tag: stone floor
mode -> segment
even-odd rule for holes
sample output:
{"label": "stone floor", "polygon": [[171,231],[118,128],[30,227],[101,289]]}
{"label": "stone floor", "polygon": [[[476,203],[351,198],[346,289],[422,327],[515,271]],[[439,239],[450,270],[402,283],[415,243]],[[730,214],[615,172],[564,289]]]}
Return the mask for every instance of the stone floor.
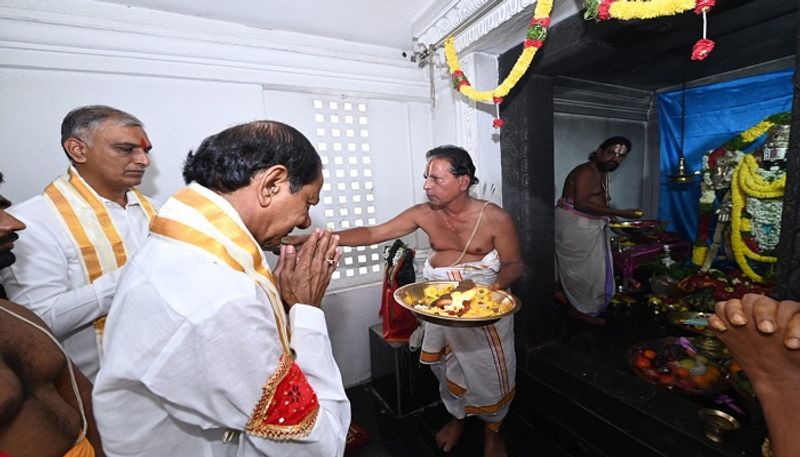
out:
{"label": "stone floor", "polygon": [[[449,420],[449,416],[443,406],[437,404],[400,419],[394,417],[378,398],[369,384],[349,388],[346,393],[351,402],[353,422],[368,430],[370,441],[365,446],[346,455],[353,457],[421,457],[436,456],[459,457],[480,457],[483,453],[482,435],[483,437],[482,423],[476,419],[468,419],[465,431],[459,444],[449,453],[445,453],[435,447],[434,436],[436,431]],[[513,408],[501,432],[505,438],[510,456],[567,457],[556,446],[527,423]]]}
{"label": "stone floor", "polygon": [[[633,376],[627,366],[628,350],[634,342],[675,334],[676,329],[662,316],[654,316],[642,310],[622,308],[609,313],[607,326],[597,327],[562,319],[554,340],[518,354],[517,395],[502,430],[510,456],[579,457],[751,457],[760,455],[760,445],[766,432],[763,421],[757,413],[741,416],[742,428],[726,437],[723,444],[713,443],[704,437],[703,425],[696,412],[703,407],[722,408],[710,398],[686,397],[648,383]],[[400,418],[395,417],[376,391],[384,392],[387,386],[377,381],[347,389],[351,401],[353,422],[366,429],[369,435],[369,444],[347,455],[354,457],[414,457],[419,456],[482,457],[482,424],[477,419],[469,419],[460,443],[448,454],[435,447],[434,434],[450,418],[441,404],[434,404]],[[415,379],[422,384],[423,377],[418,375]],[[420,390],[412,398],[420,399]]]}

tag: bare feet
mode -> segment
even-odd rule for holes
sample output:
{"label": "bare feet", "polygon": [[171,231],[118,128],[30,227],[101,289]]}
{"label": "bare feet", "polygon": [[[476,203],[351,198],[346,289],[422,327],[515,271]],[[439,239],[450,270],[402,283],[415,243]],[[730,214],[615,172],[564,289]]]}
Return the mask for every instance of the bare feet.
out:
{"label": "bare feet", "polygon": [[507,451],[503,440],[499,433],[491,430],[486,426],[484,429],[484,457],[507,457]]}
{"label": "bare feet", "polygon": [[561,290],[556,290],[554,293],[555,300],[560,304],[564,306],[569,306],[569,301],[565,293]]}
{"label": "bare feet", "polygon": [[460,419],[452,418],[449,422],[442,427],[436,434],[435,439],[438,447],[442,449],[445,452],[449,452],[457,443],[464,429],[465,421],[464,419]]}

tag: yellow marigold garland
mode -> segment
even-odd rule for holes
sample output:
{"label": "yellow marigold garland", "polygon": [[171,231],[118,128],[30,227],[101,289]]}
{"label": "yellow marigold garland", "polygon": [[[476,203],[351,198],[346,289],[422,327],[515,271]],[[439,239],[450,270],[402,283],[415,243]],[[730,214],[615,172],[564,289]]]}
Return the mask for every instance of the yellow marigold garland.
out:
{"label": "yellow marigold garland", "polygon": [[774,181],[770,183],[761,176],[757,174],[758,164],[753,155],[746,155],[739,166],[740,170],[740,181],[739,185],[744,194],[761,199],[779,198],[784,195],[786,180],[785,174]]}
{"label": "yellow marigold garland", "polygon": [[740,136],[742,141],[746,143],[751,143],[769,131],[775,124],[775,123],[768,119],[765,119],[755,125],[741,134]]}
{"label": "yellow marigold garland", "polygon": [[692,47],[691,60],[703,60],[714,50],[715,42],[707,38],[707,31],[706,14],[715,4],[716,0],[585,0],[585,9],[584,18],[588,20],[593,19],[597,21],[603,21],[612,19],[625,20],[650,19],[665,16],[670,16],[692,10],[703,17],[703,36]]}
{"label": "yellow marigold garland", "polygon": [[692,258],[691,260],[693,264],[699,266],[703,264],[705,258],[708,251],[708,246],[694,246],[692,250]]}
{"label": "yellow marigold garland", "polygon": [[[444,54],[452,77],[454,88],[470,99],[477,102],[500,104],[502,100],[513,88],[529,68],[537,50],[542,46],[547,36],[547,30],[550,24],[550,15],[553,5],[553,0],[539,0],[536,5],[532,19],[523,44],[523,50],[510,72],[503,82],[492,90],[480,91],[471,86],[467,77],[462,70],[455,48],[453,35],[445,40]],[[502,126],[502,120],[496,119],[494,125],[498,127]]]}
{"label": "yellow marigold garland", "polygon": [[734,172],[731,184],[732,210],[731,215],[731,241],[733,253],[738,265],[747,276],[758,282],[763,282],[763,277],[755,272],[748,263],[747,259],[767,263],[775,263],[778,258],[771,256],[766,256],[753,252],[742,240],[741,231],[745,229],[741,215],[744,207],[746,195],[762,199],[781,198],[784,194],[786,179],[785,175],[771,183],[767,182],[764,178],[755,173],[758,165],[753,155],[746,155]]}
{"label": "yellow marigold garland", "polygon": [[652,0],[647,2],[639,1],[616,1],[610,4],[609,11],[610,17],[622,20],[643,19],[650,19],[663,16],[675,15],[695,8],[696,0]]}

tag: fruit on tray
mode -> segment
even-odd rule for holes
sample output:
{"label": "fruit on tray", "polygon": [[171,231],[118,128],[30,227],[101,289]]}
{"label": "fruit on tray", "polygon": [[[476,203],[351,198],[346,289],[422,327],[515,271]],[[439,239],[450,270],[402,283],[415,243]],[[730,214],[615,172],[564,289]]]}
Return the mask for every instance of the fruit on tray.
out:
{"label": "fruit on tray", "polygon": [[698,353],[688,338],[666,338],[664,339],[635,344],[631,349],[629,357],[629,363],[633,371],[637,376],[666,388],[676,390],[695,395],[715,393],[725,388],[721,369],[717,364],[706,357]]}

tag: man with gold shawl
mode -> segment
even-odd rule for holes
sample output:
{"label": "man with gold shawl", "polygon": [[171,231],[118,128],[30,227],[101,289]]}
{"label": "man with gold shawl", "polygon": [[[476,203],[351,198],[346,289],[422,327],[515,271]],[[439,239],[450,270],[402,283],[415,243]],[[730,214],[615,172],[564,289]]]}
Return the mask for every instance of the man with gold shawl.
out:
{"label": "man with gold shawl", "polygon": [[258,121],[229,128],[205,139],[198,149],[187,156],[182,176],[189,185],[172,195],[151,224],[151,236],[125,269],[109,313],[104,341],[105,356],[93,393],[97,421],[106,453],[113,456],[342,456],[350,418],[350,408],[332,352],[321,301],[340,256],[337,238],[327,231],[316,231],[299,253],[293,246],[282,246],[276,270],[271,272],[261,248],[275,248],[293,228],[310,226],[309,207],[317,204],[323,181],[321,159],[305,136],[292,127],[274,121]]}
{"label": "man with gold shawl", "polygon": [[24,260],[2,270],[2,282],[10,299],[30,309],[40,316],[63,344],[73,361],[89,379],[93,380],[99,367],[103,318],[108,312],[118,279],[127,260],[136,252],[147,236],[149,222],[155,213],[154,204],[137,189],[150,162],[149,153],[152,146],[140,120],[127,113],[111,107],[98,105],[77,108],[66,115],[61,125],[61,144],[71,163],[66,173],[48,185],[43,193],[12,207],[9,212],[27,225],[28,229],[21,234],[16,248],[17,256]]}

